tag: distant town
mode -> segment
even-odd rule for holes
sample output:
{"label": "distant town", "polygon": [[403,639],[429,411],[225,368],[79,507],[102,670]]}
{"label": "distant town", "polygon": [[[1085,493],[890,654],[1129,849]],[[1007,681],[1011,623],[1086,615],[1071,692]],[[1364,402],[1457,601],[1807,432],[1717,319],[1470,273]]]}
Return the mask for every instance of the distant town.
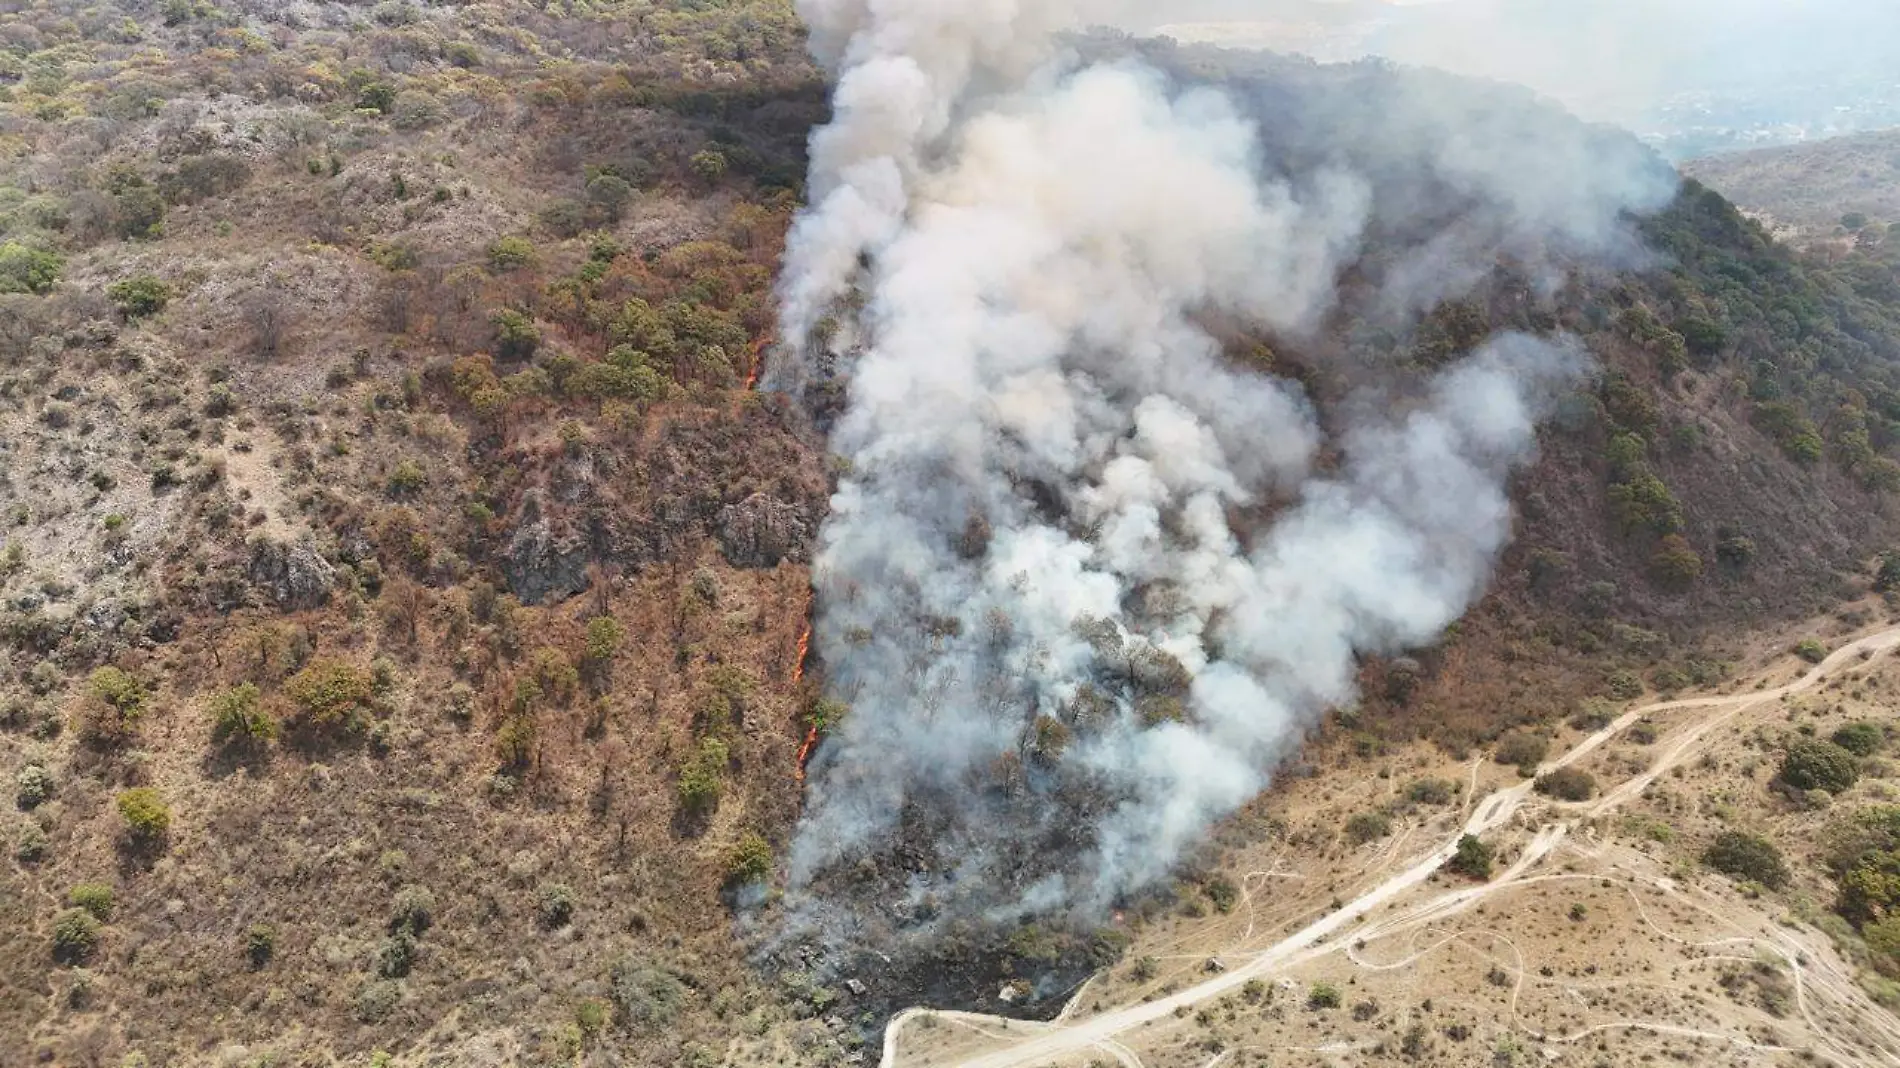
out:
{"label": "distant town", "polygon": [[1749,149],[1783,145],[1900,126],[1900,80],[1890,73],[1883,78],[1839,79],[1679,93],[1631,123],[1638,135],[1674,161]]}

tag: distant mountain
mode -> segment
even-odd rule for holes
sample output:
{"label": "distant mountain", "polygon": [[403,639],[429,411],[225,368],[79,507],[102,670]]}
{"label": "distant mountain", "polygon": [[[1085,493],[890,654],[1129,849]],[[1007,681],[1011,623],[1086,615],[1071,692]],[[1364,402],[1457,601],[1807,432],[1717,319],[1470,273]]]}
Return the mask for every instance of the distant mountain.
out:
{"label": "distant mountain", "polygon": [[1626,125],[1674,160],[1900,124],[1900,89],[1891,73],[1890,42],[1900,41],[1900,5],[1872,0],[1843,0],[1819,14],[1814,6],[1755,0],[1719,4],[1711,0],[1446,0],[1400,4],[1375,0],[1208,0],[1168,6],[1165,16],[1129,17],[1122,23],[1137,32],[1160,33],[1188,42],[1302,53],[1324,61],[1345,61],[1372,55],[1472,76],[1521,84],[1555,98],[1586,118]]}
{"label": "distant mountain", "polygon": [[1774,227],[1807,244],[1834,238],[1845,241],[1869,226],[1900,223],[1900,128],[1720,156],[1684,164],[1684,172],[1716,189],[1745,210],[1771,221]]}

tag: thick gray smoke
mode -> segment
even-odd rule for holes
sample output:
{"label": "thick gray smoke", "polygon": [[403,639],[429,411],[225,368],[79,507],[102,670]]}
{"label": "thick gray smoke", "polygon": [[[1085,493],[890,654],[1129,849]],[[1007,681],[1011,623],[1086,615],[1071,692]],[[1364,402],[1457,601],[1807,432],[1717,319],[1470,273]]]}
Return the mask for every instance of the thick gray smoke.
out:
{"label": "thick gray smoke", "polygon": [[1414,100],[1391,119],[1354,118],[1379,145],[1283,130],[1269,140],[1226,94],[1185,87],[1133,58],[1084,62],[1054,35],[1088,12],[1035,0],[802,0],[817,52],[838,77],[834,124],[815,136],[810,208],[795,227],[783,285],[782,338],[806,339],[775,372],[785,390],[838,374],[846,394],[830,443],[845,465],[813,574],[820,600],[815,633],[833,691],[852,711],[821,753],[791,863],[795,889],[859,855],[902,855],[918,913],[1098,907],[1164,876],[1209,824],[1254,796],[1324,708],[1351,701],[1356,656],[1428,643],[1479,595],[1513,524],[1504,483],[1533,452],[1537,417],[1586,369],[1567,343],[1500,335],[1429,384],[1328,436],[1299,386],[1231,363],[1202,324],[1215,317],[1298,339],[1338,309],[1337,280],[1373,234],[1409,234],[1410,250],[1378,270],[1379,307],[1419,311],[1474,284],[1500,252],[1618,253],[1629,243],[1622,213],[1662,204],[1672,185],[1637,154],[1595,152],[1583,127],[1526,140],[1517,126]]}

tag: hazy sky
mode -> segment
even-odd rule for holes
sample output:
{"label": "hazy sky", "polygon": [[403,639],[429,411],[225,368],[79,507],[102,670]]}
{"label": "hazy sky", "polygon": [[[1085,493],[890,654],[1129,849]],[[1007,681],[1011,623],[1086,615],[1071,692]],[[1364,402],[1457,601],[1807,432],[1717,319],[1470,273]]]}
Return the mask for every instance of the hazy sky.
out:
{"label": "hazy sky", "polygon": [[1613,119],[1635,114],[1663,97],[1684,91],[1759,88],[1852,75],[1900,82],[1900,0],[1413,0],[1174,0],[1134,4],[1128,26],[1182,37],[1304,51],[1326,60],[1372,54],[1530,85],[1596,117]]}

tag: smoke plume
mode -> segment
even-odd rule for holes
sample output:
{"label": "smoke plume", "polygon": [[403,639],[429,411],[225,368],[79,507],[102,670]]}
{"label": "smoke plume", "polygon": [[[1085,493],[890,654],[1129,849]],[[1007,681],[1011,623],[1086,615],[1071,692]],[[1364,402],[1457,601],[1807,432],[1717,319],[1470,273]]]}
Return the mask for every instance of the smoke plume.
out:
{"label": "smoke plume", "polygon": [[[785,268],[778,389],[843,393],[830,438],[842,472],[816,560],[816,643],[848,715],[820,752],[791,861],[794,892],[864,857],[898,858],[907,918],[1099,908],[1164,876],[1211,823],[1255,795],[1324,709],[1351,701],[1357,657],[1427,644],[1478,596],[1513,524],[1505,482],[1534,453],[1536,420],[1587,368],[1583,354],[1566,341],[1501,334],[1410,391],[1380,388],[1325,424],[1301,386],[1230,359],[1205,324],[1218,319],[1282,339],[1312,338],[1345,315],[1407,320],[1476,284],[1502,255],[1554,279],[1561,261],[1629,255],[1626,213],[1661,205],[1673,179],[1635,146],[1566,120],[1551,127],[1478,98],[1413,93],[1390,70],[1296,67],[1266,96],[1185,85],[1129,48],[1060,35],[1090,15],[1083,4],[1011,0],[802,0],[815,51],[836,77],[835,121],[814,136],[809,208],[795,226]],[[1339,281],[1349,269],[1371,295],[1347,302]]]}

